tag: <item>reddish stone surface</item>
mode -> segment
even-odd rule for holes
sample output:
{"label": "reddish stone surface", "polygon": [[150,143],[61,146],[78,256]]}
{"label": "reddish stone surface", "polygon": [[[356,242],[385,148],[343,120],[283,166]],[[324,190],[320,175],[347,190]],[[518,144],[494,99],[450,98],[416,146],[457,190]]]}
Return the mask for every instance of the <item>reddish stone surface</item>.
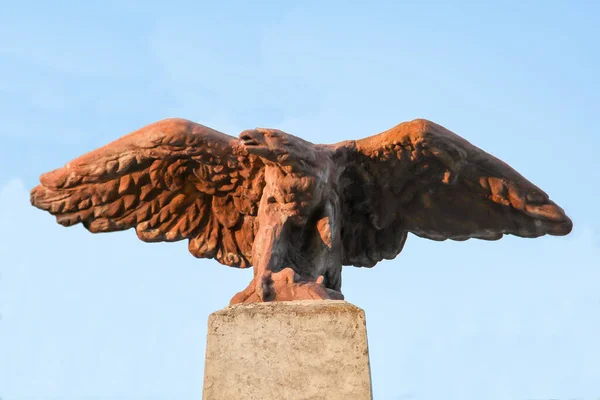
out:
{"label": "reddish stone surface", "polygon": [[425,120],[406,122],[378,135],[331,145],[316,145],[278,130],[259,128],[242,132],[238,139],[184,119],[167,119],[149,125],[72,161],[63,167],[41,176],[41,184],[31,191],[31,204],[55,215],[58,223],[67,226],[82,223],[91,233],[134,229],[140,239],[149,242],[189,240],[189,252],[198,258],[212,258],[225,265],[243,268],[254,266],[254,277],[248,288],[234,296],[232,303],[278,300],[341,299],[341,265],[372,267],[382,260],[397,257],[409,233],[432,240],[499,239],[507,233],[523,237],[568,234],[572,228],[571,220],[545,193],[506,164],[439,125]]}

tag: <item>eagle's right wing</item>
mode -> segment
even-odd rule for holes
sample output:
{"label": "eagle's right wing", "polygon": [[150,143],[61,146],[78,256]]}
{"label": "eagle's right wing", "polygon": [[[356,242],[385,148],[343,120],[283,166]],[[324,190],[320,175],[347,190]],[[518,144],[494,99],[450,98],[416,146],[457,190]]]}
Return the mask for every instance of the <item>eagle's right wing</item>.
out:
{"label": "eagle's right wing", "polygon": [[251,253],[254,236],[254,221],[264,185],[264,166],[259,158],[248,154],[234,138],[204,126],[182,119],[167,119],[149,125],[74,160],[63,167],[41,176],[41,184],[31,191],[31,201],[33,205],[56,216],[57,222],[65,226],[81,223],[91,232],[109,232],[135,228],[139,239],[149,242],[189,240],[189,250],[195,257],[214,258],[222,264],[238,267],[251,266]]}
{"label": "eagle's right wing", "polygon": [[536,237],[548,234],[565,235],[571,231],[572,223],[561,208],[549,199],[548,195],[505,163],[480,149],[441,126],[426,120],[416,120],[401,124],[383,133],[356,141],[347,141],[331,146],[341,174],[339,188],[342,205],[342,237],[344,248],[343,261],[344,265],[372,266],[383,259],[393,259],[401,250],[408,232],[433,240],[480,238],[490,240],[500,239],[505,233],[525,237]]}

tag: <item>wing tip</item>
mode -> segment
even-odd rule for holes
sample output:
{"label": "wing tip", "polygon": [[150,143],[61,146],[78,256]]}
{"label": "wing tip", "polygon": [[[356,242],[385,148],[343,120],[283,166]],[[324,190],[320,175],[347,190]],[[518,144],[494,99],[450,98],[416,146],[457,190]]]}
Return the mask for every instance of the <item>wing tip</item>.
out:
{"label": "wing tip", "polygon": [[31,205],[39,209],[46,211],[50,211],[51,205],[52,203],[49,198],[48,189],[43,185],[39,185],[35,187],[30,191],[30,201]]}
{"label": "wing tip", "polygon": [[547,234],[555,236],[565,236],[572,232],[573,226],[572,220],[568,217],[563,209],[549,199],[545,203],[539,204],[526,204],[524,212],[535,219],[535,225],[543,231],[543,234]]}
{"label": "wing tip", "polygon": [[564,220],[560,222],[556,222],[552,224],[551,230],[549,230],[548,234],[555,236],[565,236],[571,233],[573,228],[573,224],[572,220],[565,215]]}

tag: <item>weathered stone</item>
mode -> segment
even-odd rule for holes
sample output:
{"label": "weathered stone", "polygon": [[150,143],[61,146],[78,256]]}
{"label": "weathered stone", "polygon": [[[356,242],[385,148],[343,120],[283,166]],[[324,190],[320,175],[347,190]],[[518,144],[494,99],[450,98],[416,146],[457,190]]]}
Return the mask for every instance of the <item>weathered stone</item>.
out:
{"label": "weathered stone", "polygon": [[[231,303],[324,299],[343,299],[341,288],[342,266],[372,267],[382,260],[397,257],[409,233],[434,240],[499,239],[506,234],[528,237],[568,234],[572,228],[572,221],[545,193],[506,164],[441,126],[422,119],[407,122],[374,136],[327,145],[316,145],[280,130],[259,128],[244,131],[236,138],[187,120],[172,118],[153,123],[42,176],[40,185],[31,191],[31,204],[55,215],[59,223],[66,226],[82,223],[91,233],[135,229],[139,239],[149,242],[189,240],[188,250],[196,257],[212,258],[223,264],[239,268],[254,267],[254,277],[248,286],[232,298]],[[66,245],[65,256],[71,256]]]}
{"label": "weathered stone", "polygon": [[324,300],[320,301],[299,301],[237,304],[216,312],[209,316],[203,400],[253,400],[290,399],[364,400],[372,398],[365,315],[363,310],[345,301]]}

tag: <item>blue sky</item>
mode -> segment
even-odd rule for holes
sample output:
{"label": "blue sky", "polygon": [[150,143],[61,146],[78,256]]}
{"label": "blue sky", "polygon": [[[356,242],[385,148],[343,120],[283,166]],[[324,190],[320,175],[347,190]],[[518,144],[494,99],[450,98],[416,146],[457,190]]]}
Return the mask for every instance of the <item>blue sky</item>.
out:
{"label": "blue sky", "polygon": [[248,283],[251,274],[189,256],[185,244],[148,244],[139,242],[132,231],[94,236],[80,227],[64,229],[48,215],[29,206],[28,192],[41,174],[153,121],[167,117],[184,117],[233,135],[256,126],[279,128],[314,142],[332,142],[374,134],[419,116],[438,122],[504,160],[550,194],[571,216],[576,226],[570,237],[529,240],[510,237],[497,242],[436,243],[410,236],[403,254],[370,270],[345,268],[343,289],[348,300],[366,310],[375,399],[564,399],[600,399],[600,222],[596,151],[600,145],[596,119],[600,104],[600,4],[592,1],[464,2],[308,2],[158,2],[117,0],[100,2],[10,2],[0,13],[0,214],[0,397],[4,400],[37,399],[196,399],[201,397],[207,316]]}

